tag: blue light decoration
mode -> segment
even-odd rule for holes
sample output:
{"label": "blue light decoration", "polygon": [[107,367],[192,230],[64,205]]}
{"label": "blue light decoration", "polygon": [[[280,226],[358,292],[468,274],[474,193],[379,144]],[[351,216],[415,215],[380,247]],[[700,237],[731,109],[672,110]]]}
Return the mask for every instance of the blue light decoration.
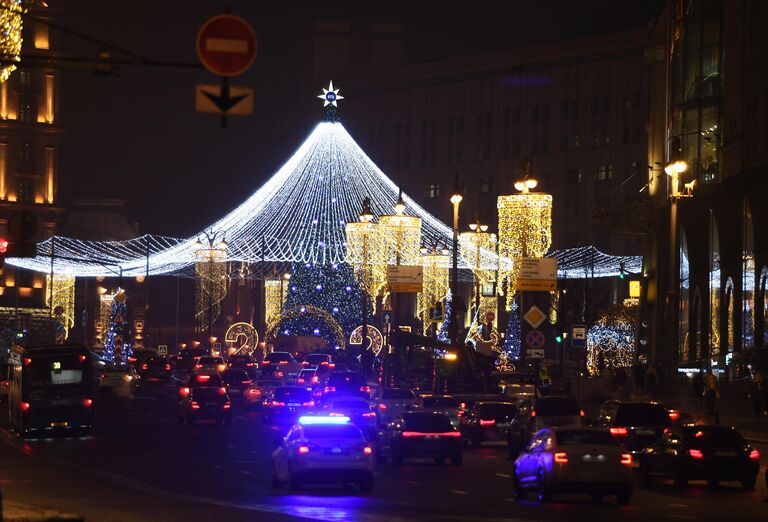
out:
{"label": "blue light decoration", "polygon": [[437,335],[437,339],[442,342],[447,343],[451,343],[448,333],[450,321],[452,320],[452,296],[449,288],[449,290],[444,301],[444,319],[441,325],[441,327]]}
{"label": "blue light decoration", "polygon": [[[293,265],[291,280],[293,291],[287,295],[285,307],[289,309],[296,307],[301,309],[311,305],[329,312],[342,328],[346,339],[361,322],[362,294],[355,280],[352,267],[345,263],[327,264],[297,263]],[[330,346],[337,344],[333,334],[322,319],[311,314],[306,314],[284,320],[281,330],[290,330],[292,335],[318,336],[327,340]],[[369,302],[369,320],[372,325],[372,309]]]}
{"label": "blue light decoration", "polygon": [[589,328],[587,335],[587,369],[591,375],[598,375],[605,369],[627,368],[632,367],[637,333],[637,317],[638,303],[626,302],[624,304],[611,306],[603,312],[594,325]]}
{"label": "blue light decoration", "polygon": [[516,361],[520,359],[521,341],[521,328],[520,317],[518,311],[518,305],[516,301],[513,301],[502,345],[502,349],[507,355],[507,359]]}
{"label": "blue light decoration", "polygon": [[346,424],[350,423],[350,418],[346,416],[319,416],[301,416],[298,420],[299,424],[304,425],[322,425],[320,424],[333,425]]}
{"label": "blue light decoration", "polygon": [[128,317],[129,309],[127,298],[124,290],[119,288],[113,299],[110,313],[106,339],[103,354],[103,359],[119,363],[125,364],[132,351],[130,340],[131,337],[130,333]]}

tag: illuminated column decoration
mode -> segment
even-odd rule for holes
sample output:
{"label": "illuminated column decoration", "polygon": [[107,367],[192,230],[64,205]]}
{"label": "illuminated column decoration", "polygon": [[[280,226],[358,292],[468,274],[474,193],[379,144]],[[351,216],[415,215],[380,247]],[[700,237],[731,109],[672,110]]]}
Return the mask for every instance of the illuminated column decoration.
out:
{"label": "illuminated column decoration", "polygon": [[347,222],[345,226],[346,238],[346,254],[348,262],[353,266],[355,276],[360,286],[368,295],[371,300],[372,307],[375,313],[376,298],[386,284],[387,248],[387,242],[382,240],[377,222]]}
{"label": "illuminated column decoration", "polygon": [[5,82],[16,68],[16,63],[20,62],[20,57],[22,42],[22,14],[27,11],[23,3],[18,0],[0,0],[0,54],[4,58],[0,62],[0,82]]}
{"label": "illuminated column decoration", "polygon": [[[281,294],[281,281],[277,279],[271,279],[264,282],[265,287],[264,296],[265,322],[268,324],[272,323],[281,313],[283,306],[283,297]],[[285,293],[287,296],[287,291]]]}
{"label": "illuminated column decoration", "polygon": [[0,86],[0,119],[8,119],[8,92],[7,85],[4,81]]}
{"label": "illuminated column decoration", "polygon": [[49,205],[54,203],[55,170],[55,149],[52,147],[46,147],[45,152],[45,200]]}
{"label": "illuminated column decoration", "polygon": [[420,265],[421,227],[422,221],[419,217],[403,215],[385,215],[380,217],[379,224],[379,229],[386,248],[385,258],[389,264],[395,265],[416,266]]}
{"label": "illuminated column decoration", "polygon": [[[7,162],[7,155],[8,145],[5,143],[0,143],[0,199],[5,199],[6,197]],[[4,86],[6,84],[1,84]]]}
{"label": "illuminated column decoration", "polygon": [[195,251],[195,261],[196,283],[195,291],[196,301],[195,316],[199,333],[211,329],[213,324],[221,313],[221,302],[227,294],[227,255],[226,244],[222,241],[215,245],[210,241],[208,246]]}
{"label": "illuminated column decoration", "polygon": [[449,262],[450,256],[445,253],[441,253],[433,252],[433,253],[420,256],[423,269],[423,291],[418,294],[417,303],[418,316],[422,321],[423,329],[423,333],[426,334],[430,325],[429,316],[429,308],[434,306],[439,300],[444,302],[449,290]]}
{"label": "illuminated column decoration", "polygon": [[[499,257],[513,259],[521,257],[541,257],[545,255],[551,246],[552,234],[552,196],[544,193],[529,193],[527,189],[519,194],[499,196],[497,205],[499,218]],[[506,298],[506,309],[510,310],[515,294],[516,267],[514,262],[510,268],[500,267],[499,282],[506,280],[507,285]]]}
{"label": "illuminated column decoration", "polygon": [[[472,272],[475,278],[476,285],[479,285],[479,289],[472,298],[473,304],[475,308],[479,293],[481,295],[483,286],[488,283],[495,283],[497,266],[496,247],[497,239],[495,234],[476,230],[477,231],[464,232],[459,235],[461,257]],[[480,302],[482,308],[483,301],[487,300],[481,297]],[[493,309],[494,314],[497,312]]]}
{"label": "illuminated column decoration", "polygon": [[47,73],[45,76],[45,102],[44,119],[45,123],[52,124],[54,123],[54,86],[55,78],[53,74]]}
{"label": "illuminated column decoration", "polygon": [[[46,275],[46,288],[52,288],[48,285],[53,285],[52,291],[46,291],[46,306],[50,308],[51,314],[63,327],[64,338],[67,339],[69,329],[74,326],[75,300],[75,277],[66,275],[54,274],[52,284],[50,275]],[[53,299],[53,303],[51,306],[51,293]]]}

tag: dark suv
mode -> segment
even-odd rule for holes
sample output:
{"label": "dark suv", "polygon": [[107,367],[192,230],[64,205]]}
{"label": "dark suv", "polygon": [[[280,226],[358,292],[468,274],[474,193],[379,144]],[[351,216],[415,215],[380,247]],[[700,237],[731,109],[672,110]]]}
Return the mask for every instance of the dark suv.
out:
{"label": "dark suv", "polygon": [[597,425],[608,428],[611,433],[625,448],[631,454],[638,455],[646,448],[658,442],[666,429],[670,427],[671,423],[669,415],[665,407],[659,403],[650,401],[640,402],[609,401],[601,406],[598,414]]}

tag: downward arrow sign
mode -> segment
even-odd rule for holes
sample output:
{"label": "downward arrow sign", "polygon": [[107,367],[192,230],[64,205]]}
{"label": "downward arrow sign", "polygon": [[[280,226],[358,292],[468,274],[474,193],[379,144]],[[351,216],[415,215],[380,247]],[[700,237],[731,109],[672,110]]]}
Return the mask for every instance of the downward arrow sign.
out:
{"label": "downward arrow sign", "polygon": [[230,96],[230,90],[228,85],[222,85],[221,91],[220,95],[206,91],[202,93],[224,113],[228,111],[233,107],[246,98],[249,94],[245,94],[236,96]]}

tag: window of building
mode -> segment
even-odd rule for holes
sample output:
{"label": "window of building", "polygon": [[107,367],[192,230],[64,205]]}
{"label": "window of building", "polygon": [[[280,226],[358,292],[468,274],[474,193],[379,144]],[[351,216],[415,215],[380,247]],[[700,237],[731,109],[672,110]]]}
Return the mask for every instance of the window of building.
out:
{"label": "window of building", "polygon": [[609,113],[610,109],[610,97],[605,95],[602,99],[602,112],[605,113]]}
{"label": "window of building", "polygon": [[439,198],[440,194],[440,188],[439,184],[427,184],[425,187],[425,199],[435,199]]}
{"label": "window of building", "polygon": [[460,116],[458,120],[458,124],[457,128],[459,133],[463,133],[464,131],[464,122],[465,124],[464,116]]}
{"label": "window of building", "polygon": [[33,181],[26,179],[21,179],[18,183],[18,201],[23,204],[28,204],[34,202],[34,185]]}
{"label": "window of building", "polygon": [[489,177],[483,180],[481,184],[480,189],[482,193],[488,193],[492,192],[493,188],[493,178]]}
{"label": "window of building", "polygon": [[582,182],[583,172],[581,168],[570,168],[566,170],[566,182],[569,184],[578,184]]}
{"label": "window of building", "polygon": [[625,94],[623,98],[623,105],[624,109],[628,110],[632,108],[632,102],[629,96]]}
{"label": "window of building", "polygon": [[598,114],[599,104],[598,98],[591,98],[590,103],[590,111],[592,115],[594,115]]}
{"label": "window of building", "polygon": [[750,349],[755,347],[755,287],[756,271],[754,249],[754,234],[751,210],[749,203],[745,198],[743,206],[743,215],[742,270],[742,349]]}
{"label": "window of building", "polygon": [[480,131],[482,127],[482,116],[480,113],[476,113],[475,116],[475,120],[476,126],[475,124],[476,131]]}
{"label": "window of building", "polygon": [[447,162],[449,165],[453,164],[454,158],[454,150],[452,147],[448,147],[447,154]]}
{"label": "window of building", "polygon": [[538,154],[539,150],[539,139],[535,137],[534,137],[532,141],[532,154]]}
{"label": "window of building", "polygon": [[513,110],[513,118],[512,116],[513,124],[516,126],[520,124],[520,110],[521,109],[517,108]]}
{"label": "window of building", "polygon": [[542,106],[541,118],[543,122],[548,122],[549,118],[549,104],[546,104]]}
{"label": "window of building", "polygon": [[571,102],[571,110],[570,117],[574,119],[578,117],[579,113],[579,104],[578,100],[575,100]]}
{"label": "window of building", "polygon": [[31,143],[26,143],[22,144],[19,149],[19,161],[30,161],[32,156],[32,148]]}
{"label": "window of building", "polygon": [[574,198],[568,198],[566,205],[566,216],[569,218],[574,218],[578,216],[579,204],[579,200]]}
{"label": "window of building", "polygon": [[599,132],[593,132],[592,135],[592,139],[591,143],[593,147],[595,147],[599,145],[600,141],[600,136]]}
{"label": "window of building", "polygon": [[509,109],[505,109],[503,115],[503,123],[505,128],[509,128],[511,121],[511,112]]}
{"label": "window of building", "polygon": [[487,129],[491,129],[492,125],[492,116],[491,112],[486,112],[485,117],[485,128]]}
{"label": "window of building", "polygon": [[456,155],[456,159],[457,163],[462,163],[464,159],[464,150],[462,146],[457,147]]}
{"label": "window of building", "polygon": [[509,159],[510,151],[509,141],[507,140],[503,140],[502,145],[502,151],[503,159]]}
{"label": "window of building", "polygon": [[573,146],[574,149],[578,149],[580,146],[580,137],[577,133],[577,135],[574,135]]}
{"label": "window of building", "polygon": [[19,73],[19,82],[22,87],[29,87],[32,83],[32,75],[31,71],[25,69],[21,69]]}
{"label": "window of building", "polygon": [[622,137],[622,144],[626,145],[629,141],[629,129],[625,127],[623,130]]}
{"label": "window of building", "polygon": [[488,160],[492,159],[492,147],[490,142],[485,143],[484,152],[484,160]]}
{"label": "window of building", "polygon": [[531,118],[532,122],[533,123],[537,123],[539,122],[540,114],[539,106],[537,105],[532,108]]}
{"label": "window of building", "polygon": [[430,157],[429,162],[431,167],[435,167],[436,165],[436,155],[437,157],[436,151],[436,147],[433,145],[430,151]]}
{"label": "window of building", "polygon": [[549,145],[548,138],[549,137],[545,136],[542,139],[541,148],[541,152],[545,154],[549,152]]}
{"label": "window of building", "polygon": [[427,150],[425,146],[422,146],[420,152],[420,166],[421,168],[425,168],[427,163]]}
{"label": "window of building", "polygon": [[30,104],[23,103],[19,105],[19,121],[22,122],[28,123],[33,121],[32,108]]}
{"label": "window of building", "polygon": [[520,145],[519,140],[515,139],[512,142],[512,156],[517,158],[520,154]]}
{"label": "window of building", "polygon": [[611,135],[610,130],[605,130],[604,133],[604,144],[606,145],[610,145],[611,139]]}
{"label": "window of building", "polygon": [[565,121],[568,117],[568,103],[566,102],[562,102],[561,105],[561,119]]}
{"label": "window of building", "polygon": [[613,164],[603,164],[598,167],[595,178],[598,181],[603,181],[613,179]]}
{"label": "window of building", "polygon": [[689,259],[686,235],[684,229],[681,229],[680,234],[679,260],[680,258],[678,308],[679,312],[678,335],[678,361],[683,362],[691,360],[689,346],[690,322],[690,278]]}
{"label": "window of building", "polygon": [[568,148],[568,136],[564,134],[562,136],[561,134],[560,146],[560,150],[565,152]]}

